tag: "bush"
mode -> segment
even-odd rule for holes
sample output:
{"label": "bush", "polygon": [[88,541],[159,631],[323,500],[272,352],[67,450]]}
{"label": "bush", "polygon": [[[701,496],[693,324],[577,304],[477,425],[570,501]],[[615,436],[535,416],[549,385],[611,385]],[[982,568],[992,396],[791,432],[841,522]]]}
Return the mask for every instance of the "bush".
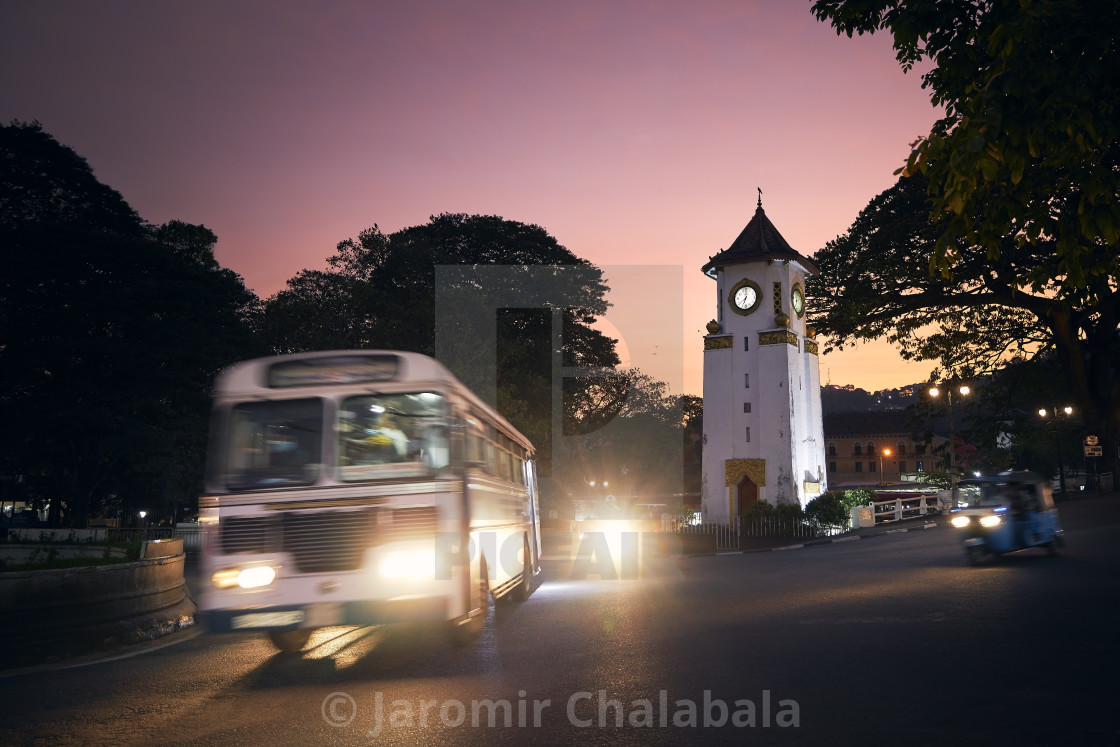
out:
{"label": "bush", "polygon": [[842,494],[837,494],[830,491],[825,495],[834,494],[838,495],[840,500],[846,511],[850,512],[851,508],[858,506],[863,506],[868,505],[875,500],[876,496],[875,491],[869,488],[860,488],[846,489]]}
{"label": "bush", "polygon": [[828,492],[810,501],[805,508],[805,515],[811,520],[819,524],[834,526],[847,526],[850,516],[850,508],[845,506],[843,498],[835,492]]}
{"label": "bush", "polygon": [[775,516],[775,507],[766,500],[758,500],[747,507],[743,514],[743,518],[750,520],[769,518]]}
{"label": "bush", "polygon": [[800,505],[796,503],[785,503],[777,505],[774,511],[775,515],[778,519],[793,522],[801,522],[805,517],[805,513]]}

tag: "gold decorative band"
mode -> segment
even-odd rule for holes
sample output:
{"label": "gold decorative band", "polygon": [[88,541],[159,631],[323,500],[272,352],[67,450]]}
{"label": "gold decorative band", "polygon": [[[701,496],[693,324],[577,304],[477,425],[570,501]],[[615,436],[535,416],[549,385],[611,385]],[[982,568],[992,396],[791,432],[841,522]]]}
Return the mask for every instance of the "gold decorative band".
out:
{"label": "gold decorative band", "polygon": [[797,347],[798,345],[798,336],[793,332],[789,330],[779,330],[777,331],[763,332],[759,334],[759,343],[762,345],[769,345],[785,343]]}

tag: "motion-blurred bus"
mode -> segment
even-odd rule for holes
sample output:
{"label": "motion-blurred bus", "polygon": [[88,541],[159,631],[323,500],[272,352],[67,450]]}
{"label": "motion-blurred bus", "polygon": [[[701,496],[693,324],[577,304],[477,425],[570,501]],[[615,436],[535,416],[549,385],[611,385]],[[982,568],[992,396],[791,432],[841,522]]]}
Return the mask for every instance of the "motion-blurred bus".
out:
{"label": "motion-blurred bus", "polygon": [[438,362],[420,354],[391,351],[329,351],[279,356],[242,362],[224,371],[216,380],[205,495],[200,501],[204,580],[198,605],[210,629],[219,632],[262,631],[283,651],[301,651],[316,628],[443,620],[454,639],[469,642],[482,630],[491,596],[526,600],[541,556],[536,477],[531,443],[498,413],[469,390]]}

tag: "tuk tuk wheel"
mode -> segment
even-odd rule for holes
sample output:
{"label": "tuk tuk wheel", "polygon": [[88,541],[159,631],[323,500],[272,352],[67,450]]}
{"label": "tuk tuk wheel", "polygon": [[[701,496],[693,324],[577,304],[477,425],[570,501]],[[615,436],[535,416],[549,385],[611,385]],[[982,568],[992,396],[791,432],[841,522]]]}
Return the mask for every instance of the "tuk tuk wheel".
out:
{"label": "tuk tuk wheel", "polygon": [[966,558],[969,565],[975,566],[981,564],[985,559],[987,554],[984,549],[984,548],[978,545],[973,545],[966,548]]}

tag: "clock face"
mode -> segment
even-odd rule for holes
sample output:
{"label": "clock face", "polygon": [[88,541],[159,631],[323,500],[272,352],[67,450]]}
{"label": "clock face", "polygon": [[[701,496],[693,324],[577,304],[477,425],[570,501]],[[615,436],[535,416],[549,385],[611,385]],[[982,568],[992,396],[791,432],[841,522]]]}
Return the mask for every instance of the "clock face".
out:
{"label": "clock face", "polygon": [[795,287],[792,291],[791,301],[793,309],[797,316],[801,316],[804,310],[804,297],[801,288]]}
{"label": "clock face", "polygon": [[760,304],[761,294],[758,285],[753,281],[743,278],[730,289],[728,300],[731,310],[740,315],[748,315],[754,312]]}
{"label": "clock face", "polygon": [[757,292],[752,286],[743,286],[734,293],[733,300],[735,306],[742,310],[747,310],[753,307],[757,301]]}

